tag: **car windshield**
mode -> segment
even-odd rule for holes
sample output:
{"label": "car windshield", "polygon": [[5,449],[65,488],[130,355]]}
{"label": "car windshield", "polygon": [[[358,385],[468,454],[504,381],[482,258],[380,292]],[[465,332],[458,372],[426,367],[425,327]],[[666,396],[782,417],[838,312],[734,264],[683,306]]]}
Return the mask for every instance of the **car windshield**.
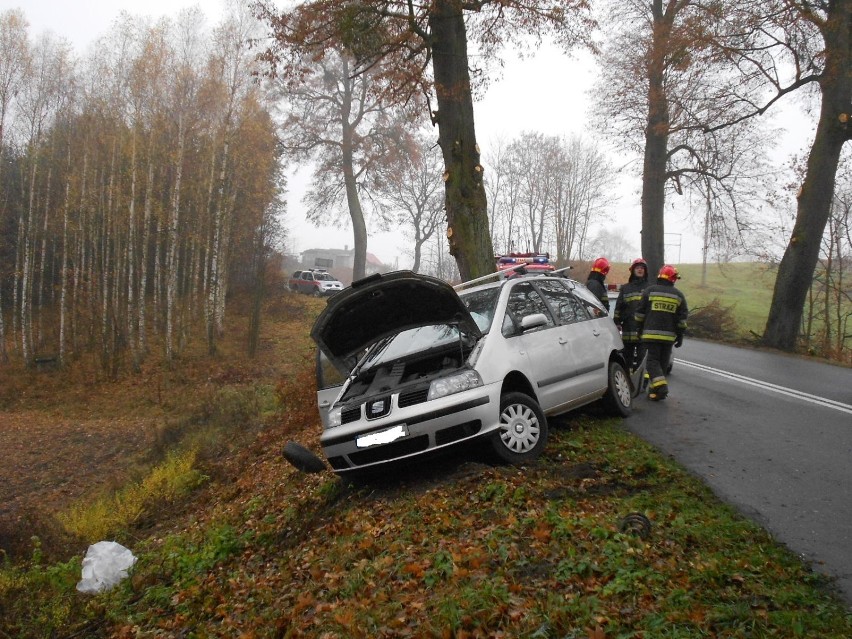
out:
{"label": "car windshield", "polygon": [[373,367],[405,357],[409,357],[432,349],[441,347],[459,340],[459,332],[457,326],[443,324],[418,327],[401,332],[382,343],[369,354],[361,370],[368,370]]}
{"label": "car windshield", "polygon": [[315,280],[322,281],[336,281],[336,278],[330,274],[326,273],[315,273],[314,276]]}
{"label": "car windshield", "polygon": [[484,333],[488,332],[492,323],[500,290],[499,286],[490,288],[461,293],[460,298],[464,303],[480,330]]}

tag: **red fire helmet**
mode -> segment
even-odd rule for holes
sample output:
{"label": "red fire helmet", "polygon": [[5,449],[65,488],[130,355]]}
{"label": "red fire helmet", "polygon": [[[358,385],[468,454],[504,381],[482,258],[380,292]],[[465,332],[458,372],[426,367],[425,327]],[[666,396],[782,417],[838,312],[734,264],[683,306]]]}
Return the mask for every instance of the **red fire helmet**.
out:
{"label": "red fire helmet", "polygon": [[667,280],[673,283],[680,278],[677,268],[671,265],[663,265],[658,274],[658,278]]}
{"label": "red fire helmet", "polygon": [[610,264],[608,260],[604,257],[600,257],[595,260],[592,265],[591,272],[598,272],[605,276],[609,272],[610,268]]}

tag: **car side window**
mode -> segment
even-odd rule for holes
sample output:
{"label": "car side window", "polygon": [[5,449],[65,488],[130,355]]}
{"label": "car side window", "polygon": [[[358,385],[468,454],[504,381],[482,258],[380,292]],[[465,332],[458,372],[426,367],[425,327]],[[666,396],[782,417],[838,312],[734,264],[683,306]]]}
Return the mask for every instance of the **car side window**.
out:
{"label": "car side window", "polygon": [[540,313],[546,317],[547,325],[532,330],[539,330],[554,327],[555,323],[548,307],[543,298],[530,282],[522,282],[514,286],[510,292],[502,325],[502,332],[506,337],[521,334],[521,321],[527,316]]}
{"label": "car side window", "polygon": [[563,282],[552,280],[544,280],[536,283],[546,301],[553,311],[560,324],[570,324],[590,319],[584,307],[571,293],[569,289]]}
{"label": "car side window", "polygon": [[313,277],[312,273],[308,272],[304,272],[306,273],[303,273],[303,278],[308,281],[313,281]]}

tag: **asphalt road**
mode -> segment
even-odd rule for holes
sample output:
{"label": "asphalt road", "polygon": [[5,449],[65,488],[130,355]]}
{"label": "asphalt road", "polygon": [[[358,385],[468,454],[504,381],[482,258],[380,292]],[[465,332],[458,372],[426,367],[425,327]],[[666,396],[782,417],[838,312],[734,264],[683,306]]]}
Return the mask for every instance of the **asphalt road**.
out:
{"label": "asphalt road", "polygon": [[637,397],[633,414],[624,425],[701,477],[721,499],[758,523],[819,571],[835,578],[841,595],[852,608],[852,370],[776,353],[751,350],[687,339],[682,348],[676,350],[674,368],[669,378],[670,396],[662,403]]}

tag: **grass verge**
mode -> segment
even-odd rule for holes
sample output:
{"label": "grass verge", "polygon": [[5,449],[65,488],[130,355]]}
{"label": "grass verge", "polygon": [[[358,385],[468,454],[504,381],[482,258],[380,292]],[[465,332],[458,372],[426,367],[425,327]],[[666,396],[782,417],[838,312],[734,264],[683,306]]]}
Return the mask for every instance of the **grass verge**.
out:
{"label": "grass verge", "polygon": [[[301,476],[269,455],[256,461],[251,477],[241,476],[216,505],[165,536],[139,541],[135,549],[140,559],[132,577],[110,592],[92,598],[72,592],[80,562],[3,571],[0,596],[23,603],[3,610],[1,632],[17,637],[77,636],[142,637],[621,637],[852,637],[852,616],[831,594],[830,585],[759,529],[716,500],[705,486],[612,421],[600,421],[585,415],[561,424],[555,429],[545,457],[526,468],[500,467],[458,458],[410,469],[391,480],[354,487],[329,475]],[[643,512],[653,524],[647,539],[620,529],[624,516]]]}

